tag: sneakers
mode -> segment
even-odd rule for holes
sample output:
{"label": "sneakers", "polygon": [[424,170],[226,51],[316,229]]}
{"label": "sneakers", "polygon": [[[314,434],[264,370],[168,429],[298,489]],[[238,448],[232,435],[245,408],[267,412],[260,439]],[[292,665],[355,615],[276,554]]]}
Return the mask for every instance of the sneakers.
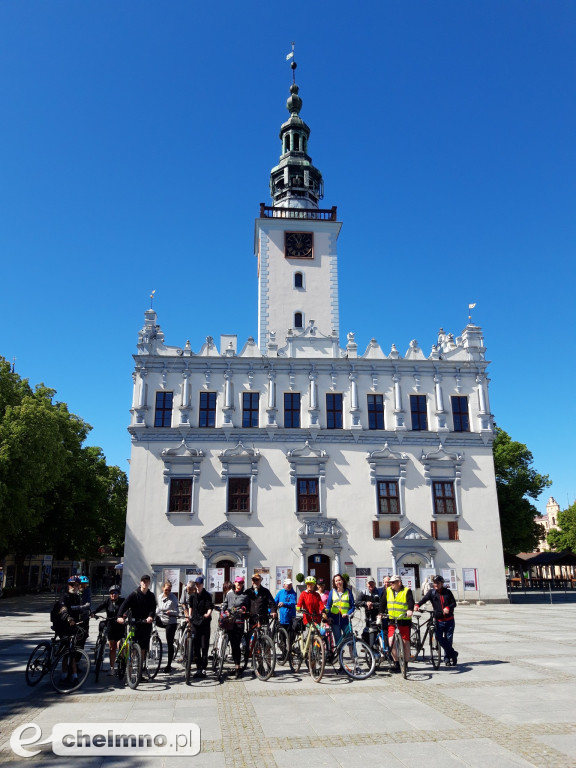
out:
{"label": "sneakers", "polygon": [[172,668],[171,666],[167,666],[162,670],[164,674],[165,673],[168,674],[172,673]]}
{"label": "sneakers", "polygon": [[243,671],[241,668],[237,668],[239,669],[236,669],[235,677],[238,679],[241,679],[243,675]]}
{"label": "sneakers", "polygon": [[452,659],[451,665],[455,667],[457,666],[458,662],[458,652],[455,652],[454,650],[454,655]]}

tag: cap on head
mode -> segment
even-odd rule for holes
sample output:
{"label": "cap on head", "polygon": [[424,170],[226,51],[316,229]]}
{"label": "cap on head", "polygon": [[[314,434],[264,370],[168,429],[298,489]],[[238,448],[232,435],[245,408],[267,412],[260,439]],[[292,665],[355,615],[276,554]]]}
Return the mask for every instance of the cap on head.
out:
{"label": "cap on head", "polygon": [[146,581],[150,582],[151,581],[151,577],[148,575],[146,574],[142,576],[141,577],[140,581]]}
{"label": "cap on head", "polygon": [[234,583],[240,583],[244,584],[245,580],[244,577],[240,576],[237,576],[234,581]]}
{"label": "cap on head", "polygon": [[401,576],[397,574],[395,574],[389,578],[391,583],[399,581],[401,582],[402,580]]}
{"label": "cap on head", "polygon": [[119,594],[120,592],[120,586],[118,585],[112,585],[109,589],[109,593],[111,593],[115,592]]}
{"label": "cap on head", "polygon": [[204,584],[204,577],[199,575],[199,576],[196,577],[195,582],[197,584]]}
{"label": "cap on head", "polygon": [[367,584],[375,584],[376,582],[374,578],[375,577],[370,576],[367,580]]}
{"label": "cap on head", "polygon": [[292,581],[290,578],[286,578],[283,583],[285,585],[292,585],[293,582]]}

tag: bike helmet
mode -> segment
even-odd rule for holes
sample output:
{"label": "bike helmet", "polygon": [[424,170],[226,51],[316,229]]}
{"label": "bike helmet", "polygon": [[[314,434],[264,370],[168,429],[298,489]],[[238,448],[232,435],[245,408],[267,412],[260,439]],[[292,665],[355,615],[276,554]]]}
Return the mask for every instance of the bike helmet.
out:
{"label": "bike helmet", "polygon": [[79,580],[81,584],[89,584],[90,582],[89,578],[87,576],[83,575],[79,577]]}
{"label": "bike helmet", "polygon": [[305,583],[311,583],[316,584],[317,582],[315,577],[311,576],[307,576],[305,579]]}
{"label": "bike helmet", "polygon": [[68,584],[79,584],[80,582],[80,577],[76,576],[71,576],[67,581]]}
{"label": "bike helmet", "polygon": [[109,589],[109,593],[115,592],[120,593],[121,589],[119,585],[112,585]]}
{"label": "bike helmet", "polygon": [[433,577],[433,583],[444,583],[445,581],[445,580],[441,575],[437,575]]}

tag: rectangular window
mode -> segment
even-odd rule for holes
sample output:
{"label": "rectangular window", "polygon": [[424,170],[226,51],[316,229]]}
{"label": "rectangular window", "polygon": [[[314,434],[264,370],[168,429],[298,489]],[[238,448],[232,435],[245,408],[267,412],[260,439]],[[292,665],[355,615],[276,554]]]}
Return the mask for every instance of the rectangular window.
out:
{"label": "rectangular window", "polygon": [[327,425],[327,429],[342,429],[343,422],[342,417],[342,394],[336,394],[328,393],[326,397]]}
{"label": "rectangular window", "polygon": [[423,431],[428,429],[427,422],[427,400],[426,395],[410,395],[411,420],[412,424],[412,430],[418,430]]}
{"label": "rectangular window", "polygon": [[170,427],[171,423],[173,399],[173,392],[156,392],[154,427]]}
{"label": "rectangular window", "polygon": [[216,409],[216,392],[200,392],[199,421],[199,427],[215,427]]}
{"label": "rectangular window", "polygon": [[454,431],[459,432],[466,432],[470,431],[469,415],[468,410],[468,396],[452,396],[451,400],[453,417]]}
{"label": "rectangular window", "polygon": [[248,512],[250,507],[250,477],[239,477],[237,478],[229,478],[228,483],[228,512]]}
{"label": "rectangular window", "polygon": [[317,478],[299,478],[297,481],[297,498],[298,512],[317,512],[319,509],[319,483]]}
{"label": "rectangular window", "polygon": [[259,393],[249,392],[243,392],[242,415],[242,427],[247,428],[258,427],[259,423]]}
{"label": "rectangular window", "polygon": [[456,514],[456,508],[454,492],[454,486],[453,482],[438,482],[433,482],[434,509],[435,515],[452,514]]}
{"label": "rectangular window", "polygon": [[370,430],[384,430],[384,410],[383,395],[367,394],[368,414],[368,425]]}
{"label": "rectangular window", "polygon": [[300,393],[284,393],[284,427],[289,428],[300,428]]}
{"label": "rectangular window", "polygon": [[378,481],[377,485],[378,491],[378,510],[380,514],[400,514],[399,500],[398,495],[398,485],[397,481]]}
{"label": "rectangular window", "polygon": [[178,479],[172,478],[170,482],[169,512],[191,512],[192,490],[192,480],[189,478]]}

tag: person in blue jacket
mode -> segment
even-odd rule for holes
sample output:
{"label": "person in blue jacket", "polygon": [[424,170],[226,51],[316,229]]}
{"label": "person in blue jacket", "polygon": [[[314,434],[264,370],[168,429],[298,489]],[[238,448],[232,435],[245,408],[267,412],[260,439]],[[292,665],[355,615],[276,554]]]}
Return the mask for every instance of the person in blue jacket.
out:
{"label": "person in blue jacket", "polygon": [[279,609],[279,624],[290,630],[291,621],[296,615],[296,609],[297,595],[293,587],[292,579],[288,578],[283,581],[283,588],[276,594],[275,601]]}

